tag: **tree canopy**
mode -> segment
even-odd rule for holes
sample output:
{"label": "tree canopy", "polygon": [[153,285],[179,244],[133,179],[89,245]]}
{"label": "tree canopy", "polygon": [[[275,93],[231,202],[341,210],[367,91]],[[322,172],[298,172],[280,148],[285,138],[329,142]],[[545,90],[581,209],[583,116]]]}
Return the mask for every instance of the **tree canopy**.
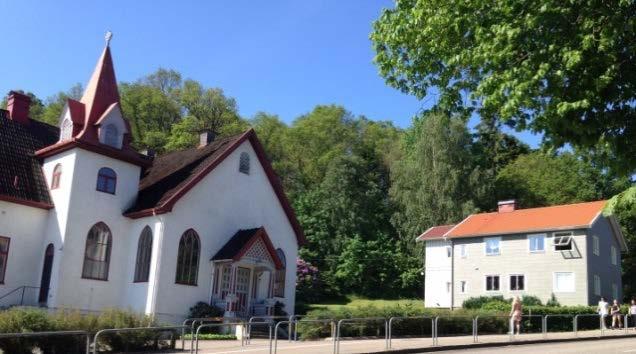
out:
{"label": "tree canopy", "polygon": [[375,60],[383,77],[389,85],[421,98],[430,95],[439,95],[436,106],[447,111],[477,112],[482,117],[493,117],[520,130],[528,128],[544,134],[545,143],[558,147],[568,143],[582,148],[606,151],[607,163],[627,174],[636,170],[636,107],[636,2],[619,0],[609,1],[592,0],[581,2],[550,0],[516,1],[398,0],[394,9],[386,9],[375,23],[371,36],[376,52]]}

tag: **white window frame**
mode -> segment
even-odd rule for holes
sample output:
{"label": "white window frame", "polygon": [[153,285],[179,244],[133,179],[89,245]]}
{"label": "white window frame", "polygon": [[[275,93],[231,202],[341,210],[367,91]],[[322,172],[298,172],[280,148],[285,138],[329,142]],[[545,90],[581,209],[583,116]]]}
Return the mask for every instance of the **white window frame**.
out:
{"label": "white window frame", "polygon": [[468,254],[467,244],[462,244],[460,245],[459,246],[460,252],[460,257],[463,258],[467,258]]}
{"label": "white window frame", "polygon": [[[573,239],[573,232],[569,231],[564,232],[563,231],[559,232],[554,232],[552,235],[552,247],[554,252],[572,251],[573,247],[574,240]],[[556,247],[559,246],[564,246],[566,245],[570,245],[570,249],[568,250],[557,250]],[[562,241],[563,236],[564,237],[568,237],[567,241]],[[558,238],[560,239],[558,245],[556,242],[557,237]]]}
{"label": "white window frame", "polygon": [[[545,253],[545,250],[547,235],[543,233],[541,234],[530,234],[527,236],[528,240],[528,249],[530,253]],[[537,238],[542,238],[543,240],[543,249],[537,250],[532,250],[532,239],[536,239]]]}
{"label": "white window frame", "polygon": [[[510,273],[508,279],[509,281],[508,288],[510,292],[522,292],[527,290],[527,283],[526,281],[527,279],[524,273]],[[510,287],[512,287],[512,283],[511,278],[514,276],[519,277],[523,277],[524,288],[520,290],[515,290]]]}
{"label": "white window frame", "polygon": [[[576,292],[576,276],[575,272],[567,271],[560,271],[558,272],[553,272],[553,292],[556,293],[572,293]],[[573,288],[570,290],[561,290],[557,289],[557,274],[571,274],[573,279],[572,284],[573,282]]]}
{"label": "white window frame", "polygon": [[[498,274],[488,274],[484,276],[484,288],[485,292],[492,293],[501,292],[502,287],[501,276]],[[487,288],[488,282],[488,277],[498,277],[499,281],[498,282],[499,288],[496,290],[488,290],[488,286]]]}
{"label": "white window frame", "polygon": [[617,249],[616,247],[612,245],[610,248],[610,257],[612,265],[618,265],[618,254]]}
{"label": "white window frame", "polygon": [[467,293],[468,288],[468,284],[467,281],[463,280],[459,282],[460,287],[459,292],[463,294]]}
{"label": "white window frame", "polygon": [[[501,237],[486,237],[488,238],[484,238],[484,254],[487,256],[494,256],[501,255]],[[497,240],[498,245],[497,252],[498,253],[488,253],[488,240]]]}
{"label": "white window frame", "polygon": [[598,236],[594,235],[592,237],[592,246],[593,254],[597,256],[600,256],[600,241]]}
{"label": "white window frame", "polygon": [[599,296],[601,296],[601,280],[599,275],[595,274],[594,273],[593,278],[594,295]]}

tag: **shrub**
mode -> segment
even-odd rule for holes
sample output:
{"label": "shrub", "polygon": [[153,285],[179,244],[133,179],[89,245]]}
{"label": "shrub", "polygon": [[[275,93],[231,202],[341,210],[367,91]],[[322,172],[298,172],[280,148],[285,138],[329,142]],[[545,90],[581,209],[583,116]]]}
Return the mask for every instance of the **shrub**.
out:
{"label": "shrub", "polygon": [[546,306],[553,307],[559,307],[560,305],[560,304],[557,299],[553,292],[551,295],[551,298],[546,302]]}
{"label": "shrub", "polygon": [[223,310],[219,308],[204,302],[199,302],[189,309],[189,313],[188,318],[206,318],[219,317],[223,316]]}
{"label": "shrub", "polygon": [[466,309],[481,309],[486,303],[493,302],[500,302],[507,303],[503,296],[499,295],[500,296],[486,296],[472,297],[467,299],[463,302],[462,307]]}
{"label": "shrub", "polygon": [[522,305],[527,306],[542,306],[542,302],[541,301],[538,297],[531,295],[523,295],[521,301],[522,301]]}

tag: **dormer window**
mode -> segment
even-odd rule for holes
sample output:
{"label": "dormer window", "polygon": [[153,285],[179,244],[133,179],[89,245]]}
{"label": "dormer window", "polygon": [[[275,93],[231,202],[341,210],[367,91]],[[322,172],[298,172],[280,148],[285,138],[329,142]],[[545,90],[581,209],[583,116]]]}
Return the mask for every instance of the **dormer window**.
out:
{"label": "dormer window", "polygon": [[63,120],[61,130],[60,137],[60,141],[64,141],[69,140],[72,138],[73,128],[73,124],[70,119],[67,118]]}
{"label": "dormer window", "polygon": [[119,133],[117,127],[113,124],[108,124],[105,128],[104,139],[104,143],[112,147],[119,148]]}
{"label": "dormer window", "polygon": [[249,175],[250,171],[250,157],[248,153],[243,151],[240,155],[239,168],[239,172]]}

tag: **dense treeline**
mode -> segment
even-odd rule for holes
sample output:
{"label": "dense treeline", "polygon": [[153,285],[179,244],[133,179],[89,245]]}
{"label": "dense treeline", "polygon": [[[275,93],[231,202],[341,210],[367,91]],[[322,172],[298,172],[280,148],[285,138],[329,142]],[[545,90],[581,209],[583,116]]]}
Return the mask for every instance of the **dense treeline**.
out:
{"label": "dense treeline", "polygon": [[[408,129],[399,129],[389,122],[378,122],[363,116],[354,116],[343,107],[335,105],[319,105],[287,125],[274,114],[260,113],[250,118],[240,117],[237,102],[218,88],[207,88],[193,80],[183,80],[177,71],[161,69],[135,82],[120,84],[121,100],[124,113],[131,123],[136,148],[150,148],[163,152],[195,146],[198,132],[205,127],[223,135],[235,134],[251,126],[255,129],[283,183],[307,236],[308,244],[300,251],[303,267],[318,269],[299,283],[301,301],[318,301],[347,294],[355,294],[371,297],[411,297],[421,294],[423,250],[413,238],[432,225],[457,222],[470,213],[493,210],[498,199],[517,198],[523,207],[530,207],[608,198],[628,188],[631,182],[628,177],[616,175],[590,161],[590,157],[578,151],[534,150],[514,137],[503,132],[497,120],[484,120],[473,130],[468,129],[464,116],[432,111],[416,116]],[[82,87],[78,85],[43,101],[32,95],[32,117],[53,124],[57,123],[66,98],[79,98]],[[627,257],[626,264],[635,263]]]}

